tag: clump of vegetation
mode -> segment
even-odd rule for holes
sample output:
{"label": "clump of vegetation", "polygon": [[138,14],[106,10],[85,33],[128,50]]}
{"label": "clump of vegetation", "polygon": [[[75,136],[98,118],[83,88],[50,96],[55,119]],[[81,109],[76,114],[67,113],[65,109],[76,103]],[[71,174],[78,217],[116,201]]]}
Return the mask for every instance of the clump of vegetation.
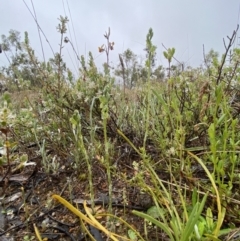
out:
{"label": "clump of vegetation", "polygon": [[[27,32],[22,43],[18,32],[11,30],[8,37],[2,36],[1,48],[7,57],[10,51],[9,66],[1,69],[2,86],[9,90],[2,95],[0,115],[1,147],[1,162],[2,182],[5,181],[2,196],[11,196],[11,180],[14,174],[25,174],[30,165],[35,167],[28,179],[36,181],[37,174],[41,174],[46,183],[52,182],[55,177],[59,182],[59,186],[45,190],[46,195],[34,186],[41,196],[41,205],[53,210],[51,195],[80,218],[79,229],[73,236],[80,232],[93,240],[102,240],[95,235],[99,232],[113,240],[166,240],[178,241],[192,240],[232,240],[239,235],[239,157],[239,67],[240,51],[237,47],[231,52],[236,36],[236,29],[225,46],[227,51],[220,57],[212,50],[205,56],[205,67],[184,69],[182,64],[173,65],[175,48],[168,48],[163,54],[168,62],[167,68],[156,66],[156,47],[153,43],[153,29],[148,30],[146,41],[146,61],[144,66],[139,64],[135,54],[129,49],[119,55],[119,66],[112,72],[109,60],[115,44],[111,39],[110,28],[104,35],[106,43],[99,47],[99,52],[107,54],[103,72],[99,71],[90,52],[87,59],[77,56],[81,66],[79,74],[76,78],[63,60],[62,51],[64,44],[72,44],[66,36],[68,18],[60,17],[60,22],[57,29],[60,34],[60,50],[51,60],[40,62],[31,47]],[[36,218],[27,197],[21,195],[27,213],[23,226],[16,227],[22,231],[25,226],[30,233],[34,232],[40,241],[51,228],[51,224],[45,222],[47,214],[43,214],[40,219]],[[81,203],[78,199],[80,185],[82,198],[89,200]],[[122,78],[122,85],[116,85],[116,78]],[[77,208],[77,204],[85,206],[83,212]],[[22,184],[26,190],[30,187],[26,184]],[[99,200],[103,209],[99,211]],[[97,199],[99,193],[103,199]],[[108,211],[103,208],[108,205]],[[31,222],[37,223],[32,227]]]}

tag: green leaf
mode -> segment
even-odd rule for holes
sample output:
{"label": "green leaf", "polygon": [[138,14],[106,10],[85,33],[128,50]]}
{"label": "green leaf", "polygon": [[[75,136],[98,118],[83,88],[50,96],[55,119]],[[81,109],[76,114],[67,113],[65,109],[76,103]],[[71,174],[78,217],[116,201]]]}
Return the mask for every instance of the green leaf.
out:
{"label": "green leaf", "polygon": [[168,59],[168,54],[165,50],[163,53],[165,58]]}
{"label": "green leaf", "polygon": [[196,227],[197,227],[199,235],[202,237],[206,229],[206,221],[201,215],[198,222],[199,223],[195,226],[195,230],[196,232]]}
{"label": "green leaf", "polygon": [[167,234],[171,241],[175,241],[175,240],[172,234],[172,231],[169,226],[164,223],[159,221],[152,217],[147,214],[134,210],[133,212],[132,210],[132,213],[138,216],[143,218],[159,227],[161,229]]}
{"label": "green leaf", "polygon": [[192,198],[192,205],[194,206],[197,202],[198,195],[196,187],[193,189]]}
{"label": "green leaf", "polygon": [[154,218],[157,218],[162,217],[160,216],[164,214],[164,211],[161,209],[155,206],[150,207],[147,211],[147,214]]}
{"label": "green leaf", "polygon": [[138,238],[135,232],[130,229],[128,231],[128,235],[131,240],[136,241],[138,240]]}
{"label": "green leaf", "polygon": [[207,198],[207,194],[205,194],[201,203],[197,202],[195,206],[194,206],[192,211],[187,222],[182,234],[183,234],[180,240],[182,241],[189,240],[189,239],[192,234],[194,230],[194,227],[199,219],[205,204]]}
{"label": "green leaf", "polygon": [[214,229],[213,216],[211,209],[209,207],[207,208],[206,217],[206,221],[207,227],[209,230],[213,230]]}

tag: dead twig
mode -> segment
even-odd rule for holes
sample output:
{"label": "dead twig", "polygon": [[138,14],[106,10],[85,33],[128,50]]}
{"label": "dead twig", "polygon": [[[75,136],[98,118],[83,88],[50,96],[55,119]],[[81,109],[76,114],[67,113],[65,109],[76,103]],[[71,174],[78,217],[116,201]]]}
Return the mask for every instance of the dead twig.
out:
{"label": "dead twig", "polygon": [[238,24],[236,30],[234,30],[231,39],[228,35],[227,37],[229,40],[228,46],[227,47],[224,38],[223,40],[225,48],[225,51],[226,49],[224,56],[223,54],[223,58],[221,64],[218,69],[218,73],[216,83],[218,85],[221,79],[223,67],[225,63],[227,55],[230,49],[233,45],[235,41],[237,32],[239,27],[239,26]]}

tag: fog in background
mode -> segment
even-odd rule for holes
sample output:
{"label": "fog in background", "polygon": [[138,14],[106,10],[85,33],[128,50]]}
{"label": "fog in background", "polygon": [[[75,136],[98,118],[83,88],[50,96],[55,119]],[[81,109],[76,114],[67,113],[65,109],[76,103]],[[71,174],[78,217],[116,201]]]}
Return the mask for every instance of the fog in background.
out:
{"label": "fog in background", "polygon": [[[43,31],[55,52],[59,52],[60,34],[56,31],[59,15],[68,16],[69,20],[67,37],[72,41],[79,55],[87,56],[90,50],[95,58],[96,65],[100,68],[106,60],[105,53],[98,53],[98,47],[107,42],[103,36],[110,26],[111,32],[110,40],[115,42],[114,50],[110,54],[110,61],[111,65],[116,67],[118,63],[118,54],[124,52],[128,47],[139,56],[139,61],[144,62],[145,55],[144,50],[146,36],[150,27],[152,28],[154,33],[153,44],[157,46],[157,65],[162,65],[167,68],[167,63],[164,58],[162,53],[164,50],[162,43],[168,48],[173,47],[176,49],[175,57],[186,65],[197,67],[203,63],[203,45],[204,43],[206,53],[212,48],[222,54],[224,51],[223,38],[227,40],[227,36],[231,36],[236,27],[239,22],[239,12],[240,0],[194,0],[124,0],[120,1],[112,0],[80,0],[24,0],[10,0],[6,1],[1,1],[0,22],[1,23],[0,34],[8,35],[9,30],[13,29],[21,32],[23,41],[24,35],[24,30],[28,32],[31,45],[39,59],[43,60],[37,26],[28,8],[33,12],[33,3],[39,25]],[[64,45],[63,51],[64,59],[69,67],[77,74],[78,64],[70,43]],[[47,59],[53,56],[45,37],[41,34],[45,55]],[[2,53],[0,56],[0,66],[8,65],[6,57]],[[240,41],[238,38],[236,44]]]}

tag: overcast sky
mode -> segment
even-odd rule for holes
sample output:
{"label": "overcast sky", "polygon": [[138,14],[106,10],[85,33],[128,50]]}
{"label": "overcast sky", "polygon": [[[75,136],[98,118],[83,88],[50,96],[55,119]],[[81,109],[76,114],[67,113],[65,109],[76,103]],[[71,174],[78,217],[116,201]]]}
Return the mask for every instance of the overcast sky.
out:
{"label": "overcast sky", "polygon": [[[203,43],[207,52],[212,48],[220,53],[224,52],[223,39],[231,35],[236,28],[239,21],[239,14],[240,0],[124,0],[120,1],[112,0],[31,0],[33,1],[39,24],[44,32],[54,51],[59,51],[60,34],[56,32],[56,27],[59,23],[58,19],[60,15],[65,16],[67,15],[70,20],[68,27],[70,31],[66,35],[73,42],[75,47],[80,55],[85,55],[91,50],[98,66],[106,60],[105,54],[98,54],[98,47],[106,42],[103,36],[110,26],[111,30],[110,40],[115,42],[115,48],[110,54],[110,59],[115,67],[118,63],[118,54],[129,48],[136,54],[144,58],[145,55],[143,50],[145,45],[146,35],[150,27],[154,30],[153,44],[157,45],[157,63],[166,66],[166,62],[162,54],[163,50],[162,43],[168,48],[175,47],[176,51],[175,57],[188,65],[195,66],[199,66],[203,61]],[[1,1],[0,22],[1,23],[0,34],[8,35],[9,30],[13,29],[22,33],[22,40],[24,31],[29,32],[30,43],[35,50],[38,57],[43,61],[37,27],[32,17],[23,0],[7,0]],[[63,57],[76,74],[76,61],[70,43],[64,46]],[[44,37],[42,37],[44,47],[44,51],[48,58],[53,56],[51,51]],[[7,60],[2,53],[0,56],[0,66],[7,65]],[[30,0],[25,0],[26,3],[32,12],[32,5]],[[76,35],[76,41],[74,37],[74,30]]]}

